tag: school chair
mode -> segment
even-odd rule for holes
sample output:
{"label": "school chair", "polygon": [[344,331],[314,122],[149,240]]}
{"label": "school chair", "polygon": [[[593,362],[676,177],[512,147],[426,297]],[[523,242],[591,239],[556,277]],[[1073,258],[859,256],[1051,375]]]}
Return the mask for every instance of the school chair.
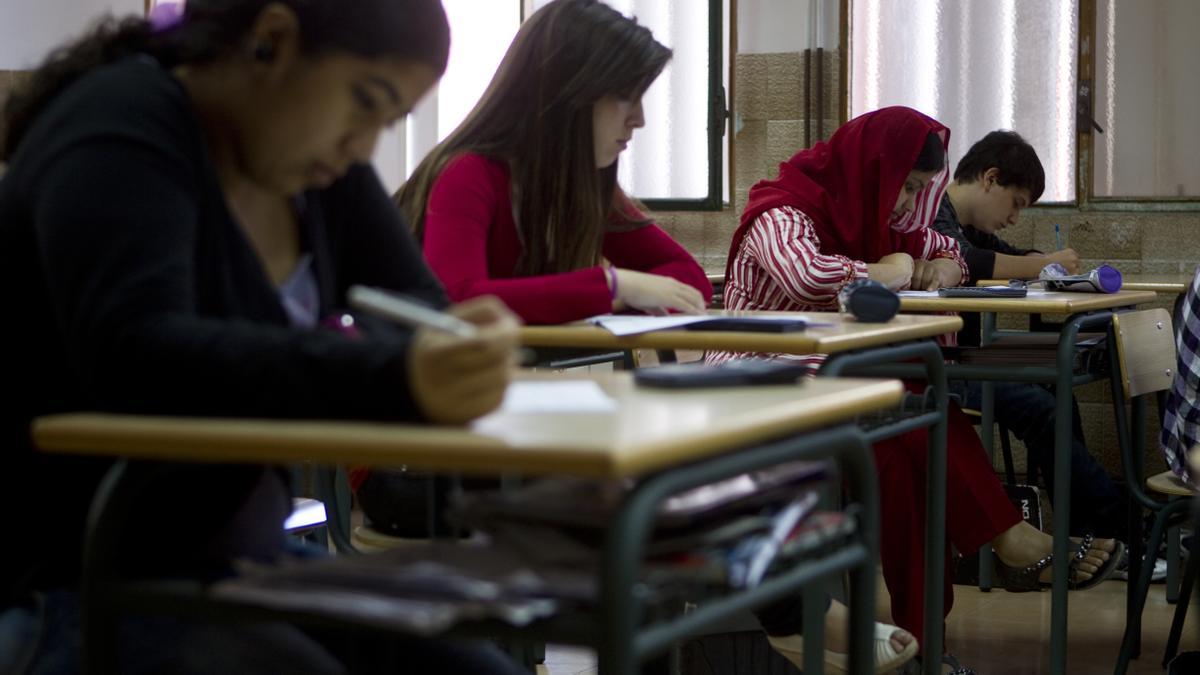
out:
{"label": "school chair", "polygon": [[[1145,550],[1157,551],[1165,535],[1187,521],[1191,498],[1197,494],[1169,470],[1141,481],[1144,455],[1141,451],[1145,436],[1145,396],[1171,387],[1176,366],[1175,340],[1170,314],[1163,308],[1150,310],[1114,314],[1108,337],[1116,349],[1110,350],[1112,365],[1110,378],[1114,400],[1133,403],[1132,421],[1128,420],[1125,406],[1115,406],[1116,424],[1127,486],[1130,493],[1130,584],[1127,591],[1126,627],[1115,671],[1118,675],[1125,673],[1131,659],[1140,655],[1141,619],[1153,572],[1153,564],[1142,560]],[[1163,662],[1165,668],[1177,649],[1197,570],[1197,556],[1190,555],[1184,576]],[[1154,513],[1154,522],[1144,547],[1141,541],[1142,509]],[[1169,558],[1168,565],[1177,563]]]}

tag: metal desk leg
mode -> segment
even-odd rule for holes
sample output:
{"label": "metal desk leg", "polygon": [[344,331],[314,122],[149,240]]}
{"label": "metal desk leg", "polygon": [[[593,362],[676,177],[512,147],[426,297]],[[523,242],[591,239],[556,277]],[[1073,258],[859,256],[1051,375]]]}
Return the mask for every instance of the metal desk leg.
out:
{"label": "metal desk leg", "polygon": [[[947,471],[946,467],[948,394],[943,356],[937,344],[931,340],[832,357],[820,369],[821,376],[837,376],[856,369],[884,364],[896,364],[906,360],[919,359],[924,363],[928,385],[933,388],[936,408],[940,413],[939,419],[929,432],[928,467],[926,498],[925,584],[924,641],[921,649],[924,654],[942,654],[944,619],[943,615],[944,599],[943,587],[945,546],[946,542],[945,523]],[[925,658],[924,663],[924,675],[941,675],[940,659]]]}
{"label": "metal desk leg", "polygon": [[[982,443],[988,455],[990,466],[994,466],[994,395],[995,383],[986,380],[982,383],[981,418],[981,437]],[[992,575],[993,567],[992,556],[993,552],[990,544],[985,544],[978,550],[979,574],[979,590],[990,593],[992,586]]]}
{"label": "metal desk leg", "polygon": [[1106,328],[1111,324],[1111,311],[1096,314],[1071,316],[1063,323],[1057,349],[1057,370],[1056,389],[1053,526],[1053,575],[1051,621],[1051,673],[1066,674],[1068,599],[1069,548],[1071,481],[1072,463],[1071,459],[1074,371],[1074,360],[1077,338],[1081,329]]}
{"label": "metal desk leg", "polygon": [[[878,558],[878,500],[873,459],[863,434],[853,427],[845,426],[721,456],[705,462],[646,477],[625,499],[614,518],[606,540],[601,577],[599,672],[603,675],[635,675],[641,660],[728,612],[740,610],[758,599],[765,602],[783,595],[785,586],[766,579],[761,587],[743,592],[745,602],[727,601],[725,607],[705,606],[667,625],[641,626],[641,607],[644,591],[638,583],[638,573],[659,505],[670,496],[681,491],[754,470],[801,458],[841,457],[846,480],[861,508],[859,527],[861,545],[856,554],[851,579],[851,673],[873,673],[874,566]],[[827,574],[846,569],[844,565],[822,564],[820,560],[809,564]],[[803,576],[802,565],[794,573]]]}

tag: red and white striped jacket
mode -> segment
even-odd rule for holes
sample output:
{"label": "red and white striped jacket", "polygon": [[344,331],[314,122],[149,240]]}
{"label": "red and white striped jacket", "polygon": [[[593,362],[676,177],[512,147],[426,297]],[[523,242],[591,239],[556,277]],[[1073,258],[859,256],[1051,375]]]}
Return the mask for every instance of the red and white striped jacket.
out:
{"label": "red and white striped jacket", "polygon": [[[785,206],[765,211],[752,224],[734,258],[724,290],[724,307],[729,310],[815,311],[837,311],[837,293],[852,280],[868,277],[867,263],[839,255],[824,254],[812,220],[797,208]],[[956,243],[953,239],[931,229],[924,229],[920,257],[927,260],[943,257],[954,260],[962,271],[964,283],[968,278],[968,269]],[[816,369],[826,357],[821,354],[793,355],[713,351],[706,354],[706,363],[715,364],[735,358],[781,358],[801,362]]]}

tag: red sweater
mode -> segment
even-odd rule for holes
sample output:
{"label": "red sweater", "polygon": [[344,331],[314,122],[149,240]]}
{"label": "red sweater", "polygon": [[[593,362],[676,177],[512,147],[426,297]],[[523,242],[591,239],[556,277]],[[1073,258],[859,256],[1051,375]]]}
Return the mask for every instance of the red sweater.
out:
{"label": "red sweater", "polygon": [[[604,270],[600,265],[564,273],[518,278],[513,273],[522,249],[513,215],[508,167],[504,163],[476,154],[463,154],[448,163],[431,188],[426,213],[423,246],[428,264],[445,285],[449,297],[456,302],[480,295],[496,295],[528,324],[557,324],[611,312],[612,301]],[[616,267],[668,276],[696,288],[708,299],[713,291],[703,270],[685,249],[658,227],[652,224],[625,232],[609,232],[603,237],[602,256]]]}

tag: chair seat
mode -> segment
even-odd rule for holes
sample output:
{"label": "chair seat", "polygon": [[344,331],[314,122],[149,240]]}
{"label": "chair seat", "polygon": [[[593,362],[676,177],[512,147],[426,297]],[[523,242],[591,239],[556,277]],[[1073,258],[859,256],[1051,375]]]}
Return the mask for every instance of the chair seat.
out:
{"label": "chair seat", "polygon": [[1189,485],[1185,483],[1172,471],[1168,470],[1150,477],[1146,479],[1146,484],[1149,489],[1159,493],[1174,496],[1191,496],[1196,494],[1196,490]]}
{"label": "chair seat", "polygon": [[427,545],[431,540],[427,538],[411,538],[399,537],[385,534],[369,526],[359,525],[353,529],[351,540],[355,548],[365,553],[377,553],[408,545]]}

